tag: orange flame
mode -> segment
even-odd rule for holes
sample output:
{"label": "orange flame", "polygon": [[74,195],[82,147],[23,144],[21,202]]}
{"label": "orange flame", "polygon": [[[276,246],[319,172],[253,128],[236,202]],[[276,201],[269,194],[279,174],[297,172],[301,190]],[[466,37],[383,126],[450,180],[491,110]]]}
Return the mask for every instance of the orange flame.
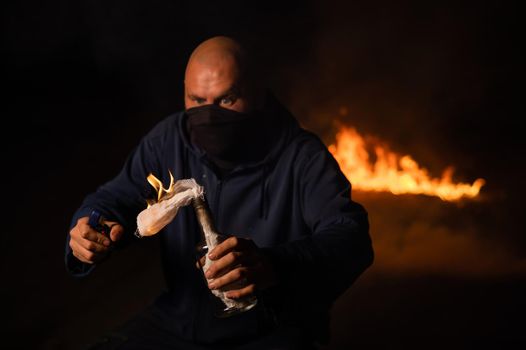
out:
{"label": "orange flame", "polygon": [[485,183],[484,179],[476,179],[473,184],[465,183],[452,183],[453,168],[446,168],[441,178],[431,178],[427,169],[420,167],[417,162],[407,155],[401,157],[395,153],[379,145],[372,145],[377,159],[373,164],[369,158],[366,141],[354,128],[342,127],[336,135],[336,143],[329,145],[329,149],[339,164],[344,174],[351,182],[354,189],[369,191],[388,191],[394,194],[421,194],[438,197],[446,201],[454,201],[466,197],[473,198],[479,194],[481,188]]}
{"label": "orange flame", "polygon": [[152,201],[148,201],[148,207],[156,202],[160,202],[162,200],[167,199],[170,197],[174,190],[174,178],[171,172],[169,170],[170,179],[170,183],[168,187],[169,188],[164,188],[162,182],[156,177],[152,174],[151,173],[148,175],[147,180],[150,184],[156,190],[157,194],[157,200]]}

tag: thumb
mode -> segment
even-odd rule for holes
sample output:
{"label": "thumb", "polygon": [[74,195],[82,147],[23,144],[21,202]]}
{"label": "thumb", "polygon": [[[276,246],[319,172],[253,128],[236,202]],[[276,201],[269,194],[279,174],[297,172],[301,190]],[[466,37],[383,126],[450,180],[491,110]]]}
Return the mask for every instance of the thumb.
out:
{"label": "thumb", "polygon": [[119,240],[122,236],[124,232],[124,230],[123,226],[119,224],[116,224],[111,227],[110,235],[110,239],[114,242]]}

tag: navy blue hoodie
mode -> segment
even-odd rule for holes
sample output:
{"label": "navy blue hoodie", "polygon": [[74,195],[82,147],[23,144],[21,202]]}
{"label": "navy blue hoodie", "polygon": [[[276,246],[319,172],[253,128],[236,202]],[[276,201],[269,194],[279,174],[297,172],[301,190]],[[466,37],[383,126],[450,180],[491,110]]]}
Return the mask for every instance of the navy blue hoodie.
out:
{"label": "navy blue hoodie", "polygon": [[[352,201],[350,184],[340,170],[337,163],[317,136],[300,128],[293,116],[275,100],[271,100],[271,111],[279,122],[275,129],[275,142],[263,160],[239,166],[225,176],[221,177],[202,151],[190,143],[185,127],[186,115],[182,112],[169,116],[155,126],[141,141],[128,158],[121,172],[114,178],[86,197],[72,219],[72,227],[80,217],[87,216],[94,207],[108,218],[123,224],[128,239],[135,239],[132,235],[135,230],[137,214],[146,207],[147,177],[151,172],[167,184],[170,170],[176,179],[193,178],[205,188],[205,196],[219,232],[251,238],[272,260],[279,277],[279,285],[259,293],[257,307],[243,314],[224,319],[216,318],[211,310],[210,293],[200,272],[195,266],[195,250],[200,234],[192,207],[182,208],[174,220],[160,232],[163,267],[168,289],[158,297],[155,304],[162,313],[169,329],[182,339],[202,344],[234,343],[257,337],[279,326],[294,327],[322,342],[328,338],[329,313],[331,305],[373,261],[373,252],[369,235],[367,214],[363,207]],[[72,255],[68,234],[66,242],[66,268],[74,276],[83,276],[91,272],[95,266],[82,263]]]}

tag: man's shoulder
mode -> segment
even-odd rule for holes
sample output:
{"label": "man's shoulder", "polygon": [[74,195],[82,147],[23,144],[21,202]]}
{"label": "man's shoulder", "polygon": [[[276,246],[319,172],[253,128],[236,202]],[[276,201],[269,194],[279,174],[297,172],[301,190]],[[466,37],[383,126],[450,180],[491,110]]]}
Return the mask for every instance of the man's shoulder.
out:
{"label": "man's shoulder", "polygon": [[287,148],[288,148],[295,153],[298,158],[302,159],[307,160],[320,153],[329,153],[328,149],[318,135],[312,132],[302,128],[298,127],[293,138],[291,140]]}
{"label": "man's shoulder", "polygon": [[306,157],[308,158],[319,152],[328,152],[326,147],[318,135],[302,127],[295,115],[288,110],[273,94],[269,93],[268,97],[270,102],[271,107],[281,118],[281,126],[284,131],[281,135],[281,139],[284,141],[279,148],[280,157],[286,154],[293,155],[297,159],[298,155],[301,158]]}

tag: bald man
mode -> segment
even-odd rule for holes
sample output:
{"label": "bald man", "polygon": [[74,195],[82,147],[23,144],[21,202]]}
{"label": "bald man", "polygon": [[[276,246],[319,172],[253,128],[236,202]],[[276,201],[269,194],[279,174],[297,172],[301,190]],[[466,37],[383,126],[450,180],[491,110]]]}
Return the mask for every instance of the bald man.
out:
{"label": "bald man", "polygon": [[[191,55],[185,73],[185,110],[168,117],[155,126],[141,141],[117,176],[86,197],[72,219],[72,226],[66,241],[66,268],[74,276],[85,276],[103,262],[113,248],[133,239],[137,214],[145,208],[146,178],[151,172],[168,184],[170,170],[176,179],[193,178],[205,188],[205,195],[218,230],[230,236],[208,254],[213,263],[206,272],[208,284],[196,267],[195,248],[201,236],[192,208],[183,208],[176,217],[160,234],[163,267],[168,289],[159,296],[150,307],[126,324],[94,344],[92,348],[147,349],[309,349],[328,341],[329,315],[332,304],[372,262],[373,256],[366,211],[351,199],[349,183],[324,145],[316,136],[300,128],[296,120],[261,84],[260,74],[238,42],[226,37],[214,37],[200,44]],[[227,318],[215,317],[211,290],[227,291],[225,297],[236,300],[257,296],[258,304],[250,310]],[[109,234],[102,234],[88,225],[89,215],[94,209],[103,215]]]}

